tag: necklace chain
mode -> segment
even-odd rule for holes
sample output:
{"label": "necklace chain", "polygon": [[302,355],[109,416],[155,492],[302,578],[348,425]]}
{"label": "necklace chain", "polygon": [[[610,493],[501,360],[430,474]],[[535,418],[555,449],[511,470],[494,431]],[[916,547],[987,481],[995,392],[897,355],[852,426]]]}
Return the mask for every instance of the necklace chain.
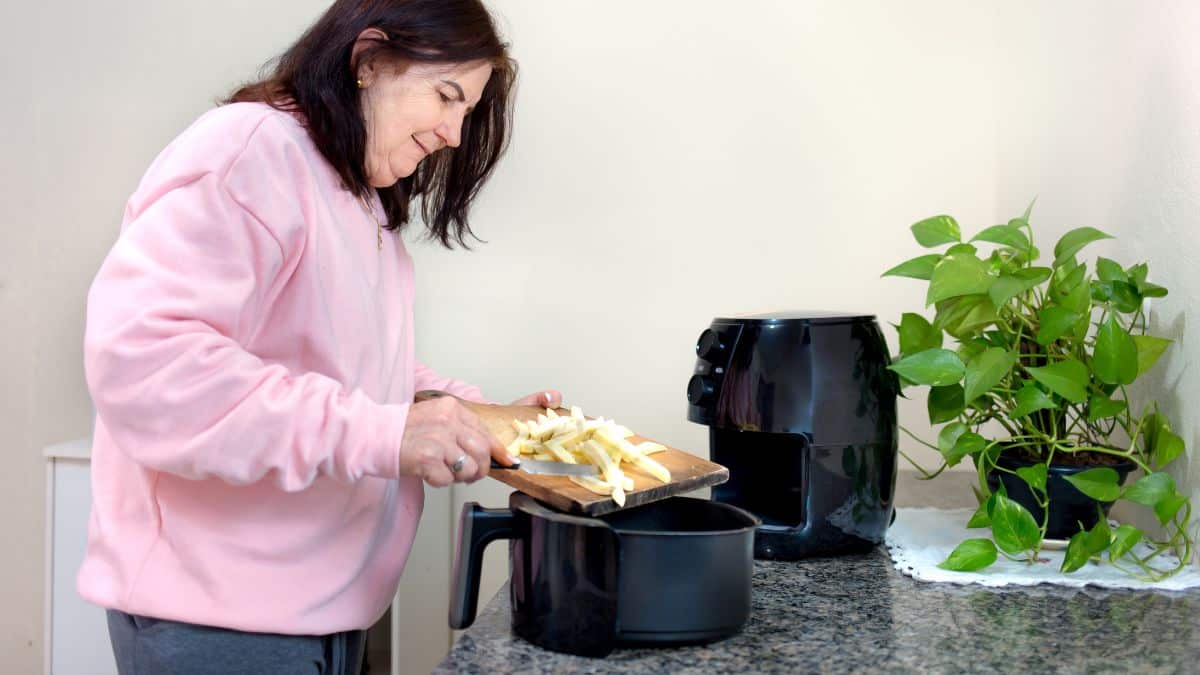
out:
{"label": "necklace chain", "polygon": [[376,216],[373,209],[370,206],[364,197],[360,196],[359,201],[362,207],[366,212],[370,218],[377,226],[377,247],[379,251],[383,249],[382,225],[381,222]]}

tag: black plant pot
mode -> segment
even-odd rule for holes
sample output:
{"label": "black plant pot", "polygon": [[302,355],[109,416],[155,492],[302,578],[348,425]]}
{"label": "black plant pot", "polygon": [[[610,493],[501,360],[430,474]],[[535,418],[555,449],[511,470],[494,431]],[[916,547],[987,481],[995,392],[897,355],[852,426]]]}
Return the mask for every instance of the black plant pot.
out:
{"label": "black plant pot", "polygon": [[[1113,502],[1099,502],[1076,489],[1065,477],[1097,467],[1084,466],[1052,465],[1048,467],[1047,494],[1049,501],[1049,517],[1045,536],[1049,539],[1068,539],[1082,528],[1091,529],[1099,520],[1098,503],[1106,517]],[[1008,497],[1028,509],[1038,523],[1042,522],[1043,512],[1027,483],[1016,474],[994,471],[988,475],[987,483],[993,492],[1003,483]],[[1031,466],[1036,463],[1001,455],[996,463],[1001,467],[1013,471],[1019,468]],[[1125,461],[1108,467],[1117,471],[1119,484],[1123,484],[1128,476],[1136,467],[1136,463]]]}

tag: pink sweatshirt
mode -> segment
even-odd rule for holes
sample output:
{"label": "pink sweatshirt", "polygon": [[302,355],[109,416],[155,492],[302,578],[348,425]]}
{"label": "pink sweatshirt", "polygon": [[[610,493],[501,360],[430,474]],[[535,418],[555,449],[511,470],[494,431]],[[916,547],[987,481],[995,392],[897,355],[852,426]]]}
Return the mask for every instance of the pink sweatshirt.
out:
{"label": "pink sweatshirt", "polygon": [[[399,237],[385,231],[383,251],[377,249],[375,224],[320,154],[297,119],[260,104],[233,104],[208,112],[168,146],[152,164],[127,206],[120,236],[100,269],[89,292],[85,344],[86,377],[97,412],[92,459],[93,499],[86,556],[77,578],[81,596],[103,607],[168,619],[260,632],[320,634],[367,627],[381,616],[392,599],[411,547],[424,501],[421,480],[398,474],[398,451],[414,390],[442,389],[473,400],[484,400],[475,387],[439,377],[413,359],[413,265]],[[377,198],[371,206],[384,218]]]}

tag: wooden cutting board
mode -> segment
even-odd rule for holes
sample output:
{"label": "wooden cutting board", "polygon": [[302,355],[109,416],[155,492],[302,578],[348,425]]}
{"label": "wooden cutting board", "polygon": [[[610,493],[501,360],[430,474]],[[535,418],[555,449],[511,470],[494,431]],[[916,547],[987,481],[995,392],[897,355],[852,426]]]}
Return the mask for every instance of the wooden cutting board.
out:
{"label": "wooden cutting board", "polygon": [[[518,470],[492,469],[489,476],[564,512],[593,516],[644,504],[701,488],[724,483],[729,477],[729,469],[668,445],[667,449],[650,456],[670,471],[672,482],[664,483],[627,462],[622,462],[621,469],[634,483],[634,489],[626,492],[625,507],[618,506],[611,497],[594,493],[573,483],[565,476],[532,475]],[[533,420],[546,409],[536,406],[515,406],[485,405],[462,401],[506,446],[516,438],[517,433],[512,424],[514,419],[522,421]],[[417,401],[433,397],[442,392],[418,392]],[[649,439],[636,435],[627,439],[635,444]],[[558,409],[559,414],[570,415],[568,410]]]}

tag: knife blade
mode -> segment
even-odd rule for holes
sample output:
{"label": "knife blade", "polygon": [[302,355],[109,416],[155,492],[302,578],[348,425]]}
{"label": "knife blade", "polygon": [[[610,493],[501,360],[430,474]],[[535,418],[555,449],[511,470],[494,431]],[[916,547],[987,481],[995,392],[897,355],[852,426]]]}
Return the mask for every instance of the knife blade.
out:
{"label": "knife blade", "polygon": [[564,462],[535,460],[531,459],[522,459],[519,464],[509,467],[502,466],[493,459],[490,466],[491,470],[519,470],[534,475],[586,476],[598,476],[598,469],[593,464],[572,464]]}

